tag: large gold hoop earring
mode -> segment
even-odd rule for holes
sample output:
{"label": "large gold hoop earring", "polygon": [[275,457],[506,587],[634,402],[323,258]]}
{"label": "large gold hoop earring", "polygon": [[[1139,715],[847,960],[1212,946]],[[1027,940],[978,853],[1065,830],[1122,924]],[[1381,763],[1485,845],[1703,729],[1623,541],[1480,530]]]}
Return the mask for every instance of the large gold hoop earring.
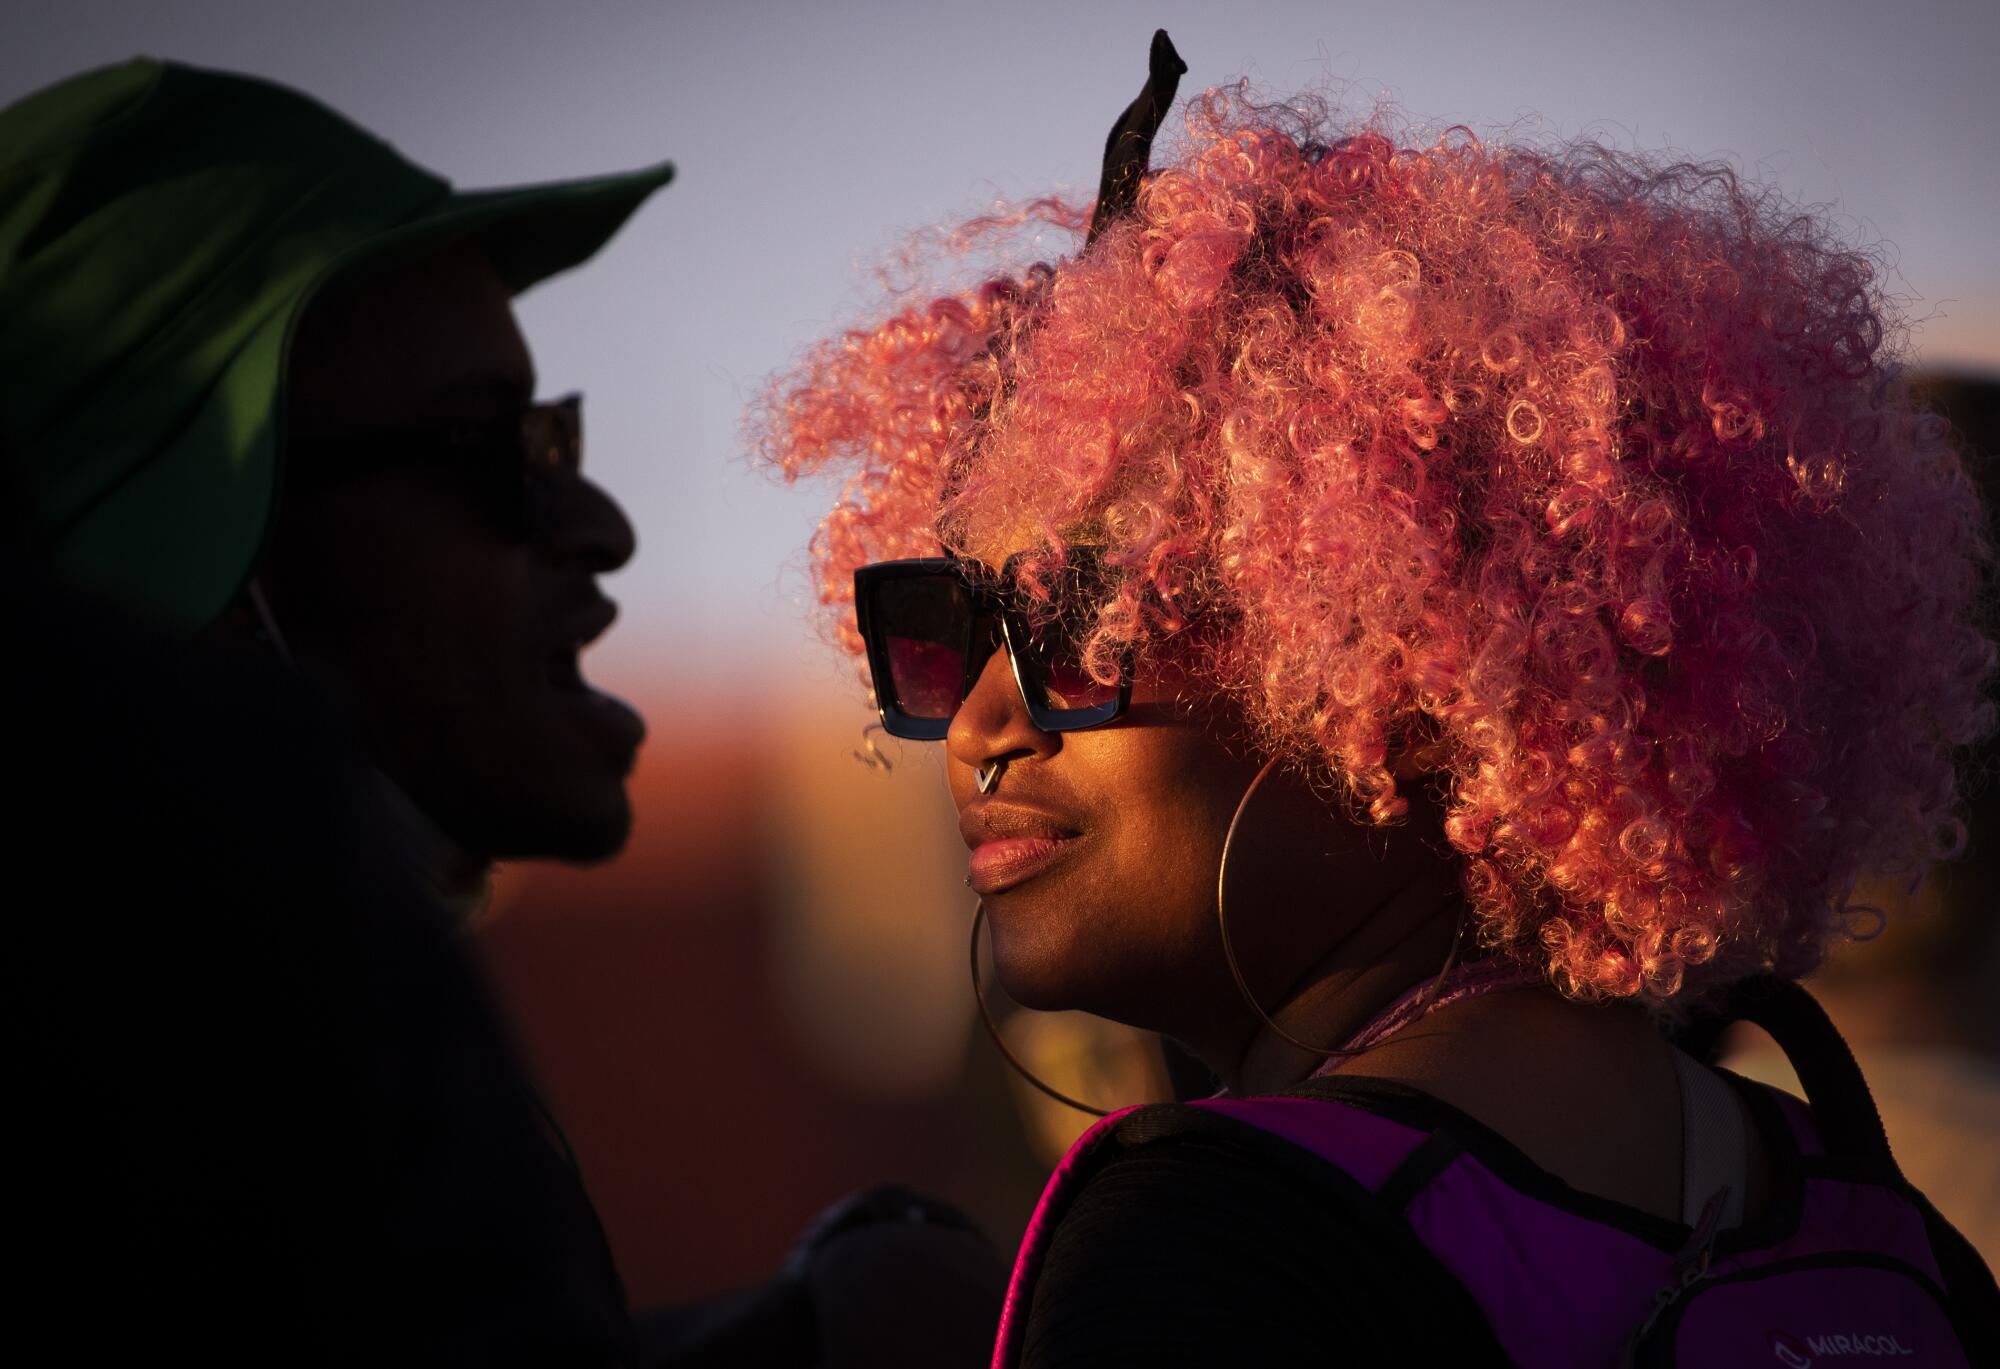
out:
{"label": "large gold hoop earring", "polygon": [[[1260,1005],[1248,983],[1234,950],[1226,915],[1226,888],[1229,857],[1238,831],[1252,798],[1279,759],[1275,755],[1268,759],[1246,789],[1236,808],[1226,833],[1218,869],[1216,898],[1218,929],[1225,959],[1239,994],[1262,1024],[1284,1041],[1302,1051],[1326,1058],[1350,1058],[1364,1053],[1370,1046],[1324,1047],[1303,1041],[1273,1020]],[[1436,1003],[1459,960],[1464,930],[1463,911],[1461,907],[1460,925],[1445,963],[1414,1011],[1420,1017]]]}
{"label": "large gold hoop earring", "polygon": [[1024,1080],[1054,1101],[1090,1115],[1102,1118],[1111,1115],[1110,1111],[1082,1102],[1056,1089],[1039,1078],[1020,1060],[1006,1043],[992,1014],[981,984],[979,948],[981,930],[984,918],[984,905],[982,899],[977,906],[971,934],[970,961],[973,990],[984,1027],[1005,1060]]}

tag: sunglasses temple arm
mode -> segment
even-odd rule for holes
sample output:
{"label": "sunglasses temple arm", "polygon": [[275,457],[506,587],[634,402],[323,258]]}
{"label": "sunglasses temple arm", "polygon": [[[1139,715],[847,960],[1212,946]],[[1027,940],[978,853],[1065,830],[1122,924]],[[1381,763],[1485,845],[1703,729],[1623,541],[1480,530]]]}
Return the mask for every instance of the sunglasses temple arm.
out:
{"label": "sunglasses temple arm", "polygon": [[1024,653],[1016,649],[1014,639],[1014,630],[1009,616],[1003,613],[999,617],[1002,635],[1002,647],[1008,658],[1010,670],[1025,709],[1033,716],[1040,710],[1034,701],[1035,688],[1028,676],[1028,668],[1024,663]]}

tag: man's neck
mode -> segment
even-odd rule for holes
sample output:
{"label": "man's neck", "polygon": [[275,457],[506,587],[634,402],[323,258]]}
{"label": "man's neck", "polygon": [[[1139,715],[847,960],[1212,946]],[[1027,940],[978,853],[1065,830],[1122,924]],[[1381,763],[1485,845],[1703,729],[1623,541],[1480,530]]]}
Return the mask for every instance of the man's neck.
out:
{"label": "man's neck", "polygon": [[393,839],[406,865],[425,889],[462,924],[484,909],[491,895],[492,861],[470,852],[446,833],[393,779],[376,769],[377,797]]}

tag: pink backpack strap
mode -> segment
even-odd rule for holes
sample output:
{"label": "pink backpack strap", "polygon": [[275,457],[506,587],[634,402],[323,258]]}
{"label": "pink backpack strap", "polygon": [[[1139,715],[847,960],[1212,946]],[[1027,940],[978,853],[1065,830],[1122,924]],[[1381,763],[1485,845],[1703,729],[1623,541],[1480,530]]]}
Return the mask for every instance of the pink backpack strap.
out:
{"label": "pink backpack strap", "polygon": [[1138,1110],[1128,1107],[1105,1116],[1085,1130],[1064,1155],[1049,1178],[1027,1226],[1014,1263],[1000,1321],[993,1361],[994,1369],[1002,1369],[1016,1361],[1025,1324],[1027,1294],[1037,1277],[1061,1209],[1076,1183],[1076,1174],[1081,1164],[1121,1120]]}

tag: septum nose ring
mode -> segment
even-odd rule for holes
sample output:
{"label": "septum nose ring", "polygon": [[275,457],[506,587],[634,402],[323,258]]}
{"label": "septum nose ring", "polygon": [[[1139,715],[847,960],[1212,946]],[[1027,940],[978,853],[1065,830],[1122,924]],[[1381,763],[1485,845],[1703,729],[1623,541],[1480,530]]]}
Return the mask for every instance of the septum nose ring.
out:
{"label": "septum nose ring", "polygon": [[995,760],[979,766],[975,772],[975,783],[977,792],[982,796],[988,794],[996,786],[1005,767],[1005,761]]}

